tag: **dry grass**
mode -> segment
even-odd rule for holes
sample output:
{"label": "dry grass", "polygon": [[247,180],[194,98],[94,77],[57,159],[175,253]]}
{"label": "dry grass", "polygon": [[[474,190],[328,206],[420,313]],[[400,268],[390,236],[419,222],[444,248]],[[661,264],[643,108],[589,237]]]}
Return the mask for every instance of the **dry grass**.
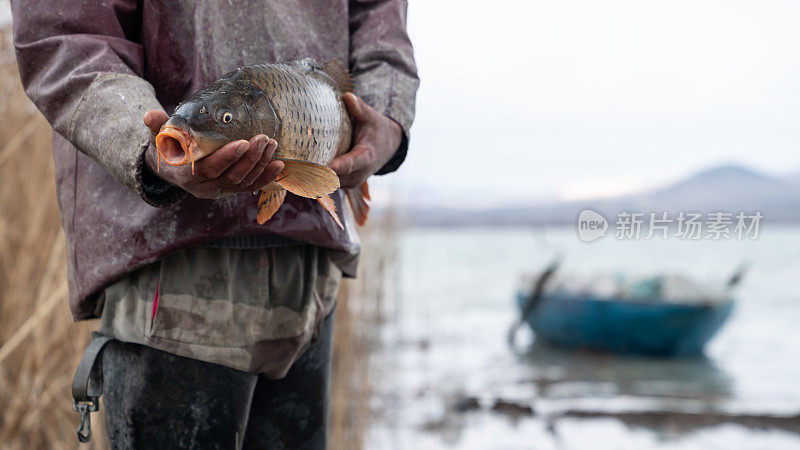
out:
{"label": "dry grass", "polygon": [[[69,390],[72,374],[81,353],[89,339],[93,323],[73,324],[66,302],[65,244],[56,202],[53,169],[50,147],[50,128],[24,95],[19,83],[8,31],[0,31],[0,118],[0,177],[5,183],[0,193],[0,441],[6,449],[76,448],[75,429],[79,416],[72,411]],[[101,439],[94,439],[94,447],[100,448]]]}
{"label": "dry grass", "polygon": [[[0,180],[4,181],[0,194],[0,447],[7,449],[62,449],[79,447],[75,434],[79,416],[72,411],[69,389],[73,372],[96,324],[92,322],[72,323],[66,300],[65,243],[56,202],[49,126],[25,96],[19,83],[8,31],[0,30],[0,124]],[[368,417],[370,386],[369,355],[371,346],[375,344],[375,325],[380,317],[380,301],[384,296],[382,280],[394,256],[393,248],[384,246],[393,227],[381,226],[366,230],[364,238],[365,256],[360,279],[343,284],[337,309],[330,437],[330,448],[362,449]],[[101,448],[105,446],[101,414],[93,414],[94,436],[91,445],[79,448]]]}

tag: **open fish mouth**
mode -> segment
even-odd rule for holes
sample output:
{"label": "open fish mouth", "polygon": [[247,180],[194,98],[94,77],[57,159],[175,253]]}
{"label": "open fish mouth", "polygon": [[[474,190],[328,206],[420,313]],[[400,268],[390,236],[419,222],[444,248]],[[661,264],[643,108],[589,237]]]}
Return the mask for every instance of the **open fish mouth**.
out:
{"label": "open fish mouth", "polygon": [[180,166],[191,162],[192,168],[192,173],[194,173],[194,165],[196,158],[198,143],[193,134],[183,129],[173,126],[169,124],[165,124],[155,139],[157,153],[158,165],[157,170],[160,169],[160,163],[162,159],[167,164],[173,166]]}

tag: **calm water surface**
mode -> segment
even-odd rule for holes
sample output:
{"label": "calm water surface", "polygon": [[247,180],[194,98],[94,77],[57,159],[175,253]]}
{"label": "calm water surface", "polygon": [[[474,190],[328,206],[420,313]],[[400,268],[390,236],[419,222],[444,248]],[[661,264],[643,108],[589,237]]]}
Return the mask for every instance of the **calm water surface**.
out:
{"label": "calm water surface", "polygon": [[[377,392],[373,401],[375,416],[366,448],[756,448],[800,448],[800,433],[778,428],[750,428],[732,422],[697,429],[660,423],[634,424],[619,419],[614,413],[635,411],[712,413],[791,416],[800,412],[800,227],[764,226],[755,241],[614,240],[612,235],[590,245],[580,242],[572,228],[533,229],[411,229],[400,237],[398,294],[388,310],[388,320],[382,329],[383,345],[373,360]],[[681,273],[720,284],[740,262],[748,261],[752,267],[737,293],[737,306],[731,319],[708,346],[705,358],[666,360],[564,352],[538,345],[528,329],[518,333],[518,349],[509,348],[505,335],[516,314],[512,300],[520,274],[543,268],[557,252],[565,256],[564,270],[578,272],[610,271],[631,274]],[[607,417],[587,418],[564,417],[565,410],[609,413]],[[498,400],[514,405],[497,411],[492,408]]]}

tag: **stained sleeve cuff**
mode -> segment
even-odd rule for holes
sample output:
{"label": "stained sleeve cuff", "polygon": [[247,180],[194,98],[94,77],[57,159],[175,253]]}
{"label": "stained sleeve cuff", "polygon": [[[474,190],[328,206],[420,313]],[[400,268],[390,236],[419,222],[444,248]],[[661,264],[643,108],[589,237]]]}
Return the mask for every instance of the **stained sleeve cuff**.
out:
{"label": "stained sleeve cuff", "polygon": [[379,175],[384,175],[396,171],[401,166],[405,159],[407,154],[409,142],[409,130],[395,120],[389,117],[400,125],[401,131],[401,141],[396,151],[391,159],[374,174]]}
{"label": "stained sleeve cuff", "polygon": [[166,207],[178,202],[188,194],[184,191],[162,180],[149,169],[143,159],[150,137],[150,131],[141,121],[147,110],[162,110],[161,106],[157,100],[152,86],[142,78],[130,74],[104,73],[95,79],[82,97],[69,124],[67,138],[79,149],[94,159],[121,183],[135,191],[146,203],[158,207]]}
{"label": "stained sleeve cuff", "polygon": [[145,142],[142,146],[142,152],[138,172],[135,174],[136,178],[136,191],[144,201],[152,206],[159,207],[168,207],[178,203],[184,199],[188,194],[186,191],[165,181],[152,171],[148,165],[144,162],[144,153],[149,145],[149,142]]}
{"label": "stained sleeve cuff", "polygon": [[416,91],[420,82],[416,75],[398,71],[386,63],[381,63],[367,72],[354,76],[356,94],[375,109],[399,124],[402,131],[401,143],[391,160],[380,169],[376,174],[380,175],[389,173],[397,170],[406,158],[410,139],[410,128],[414,118]]}

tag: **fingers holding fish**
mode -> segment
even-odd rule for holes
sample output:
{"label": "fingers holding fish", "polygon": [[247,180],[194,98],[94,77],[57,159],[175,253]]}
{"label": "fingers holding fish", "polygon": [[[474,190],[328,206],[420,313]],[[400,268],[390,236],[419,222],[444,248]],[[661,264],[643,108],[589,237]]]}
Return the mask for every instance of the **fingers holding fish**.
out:
{"label": "fingers holding fish", "polygon": [[267,136],[259,135],[249,140],[249,146],[245,153],[234,163],[220,175],[217,177],[220,182],[226,185],[226,188],[234,187],[242,182],[256,167],[261,162],[268,140]]}
{"label": "fingers holding fish", "polygon": [[[252,187],[255,181],[263,176],[272,161],[271,157],[277,147],[277,143],[263,135],[256,136],[257,148],[261,153],[254,153],[252,148],[238,161],[233,165],[214,182],[218,185],[224,186],[220,191],[222,195],[226,195],[239,192],[257,190],[264,185],[273,181],[282,168],[282,164],[276,171],[276,166],[271,167],[266,173],[268,180],[261,185],[255,188]],[[254,165],[251,166],[254,158],[258,158]]]}
{"label": "fingers holding fish", "polygon": [[161,128],[168,120],[168,116],[164,111],[156,110],[149,110],[143,117],[143,122],[150,130],[149,146],[145,154],[145,160],[149,167],[157,169],[157,161],[155,157],[156,150],[155,139]]}
{"label": "fingers holding fish", "polygon": [[284,162],[277,160],[271,160],[264,170],[251,184],[240,189],[242,191],[250,192],[253,191],[257,191],[276,180],[284,168]]}
{"label": "fingers holding fish", "polygon": [[357,121],[368,121],[374,118],[372,117],[379,113],[371,107],[363,102],[360,98],[351,92],[343,94],[342,98],[351,117]]}
{"label": "fingers holding fish", "polygon": [[353,145],[350,151],[334,159],[329,166],[339,175],[342,187],[353,188],[359,186],[391,159],[399,147],[402,137],[402,131],[395,121],[377,111],[352,93],[345,93],[343,99],[348,111],[354,122],[354,130]]}
{"label": "fingers holding fish", "polygon": [[240,183],[242,186],[249,186],[260,175],[271,160],[277,145],[277,143],[272,139],[267,139],[265,146],[260,159],[249,173],[244,178]]}
{"label": "fingers holding fish", "polygon": [[374,167],[375,159],[375,150],[372,146],[365,144],[357,144],[351,151],[337,158],[330,164],[330,168],[334,170],[339,177],[341,186],[345,188],[355,187],[361,185],[374,171],[370,173],[370,168]]}
{"label": "fingers holding fish", "polygon": [[167,114],[163,111],[159,110],[151,110],[146,112],[143,118],[144,123],[150,130],[153,134],[153,138],[157,133],[158,134],[162,126],[166,123],[169,118]]}
{"label": "fingers holding fish", "polygon": [[196,177],[203,181],[208,181],[215,180],[242,157],[246,153],[251,149],[251,143],[246,140],[238,140],[227,144],[205,158],[196,163],[195,172]]}
{"label": "fingers holding fish", "polygon": [[266,137],[262,135],[252,139],[247,145],[247,150],[232,164],[224,171],[217,176],[211,179],[202,180],[201,185],[203,189],[211,192],[218,191],[217,197],[241,191],[244,186],[243,182],[248,175],[252,172],[261,161],[266,147],[267,141]]}
{"label": "fingers holding fish", "polygon": [[254,182],[264,171],[268,164],[272,161],[272,157],[277,146],[277,142],[273,139],[267,139],[265,146],[260,159],[249,173],[242,180],[239,184],[240,186],[245,187],[251,186]]}

